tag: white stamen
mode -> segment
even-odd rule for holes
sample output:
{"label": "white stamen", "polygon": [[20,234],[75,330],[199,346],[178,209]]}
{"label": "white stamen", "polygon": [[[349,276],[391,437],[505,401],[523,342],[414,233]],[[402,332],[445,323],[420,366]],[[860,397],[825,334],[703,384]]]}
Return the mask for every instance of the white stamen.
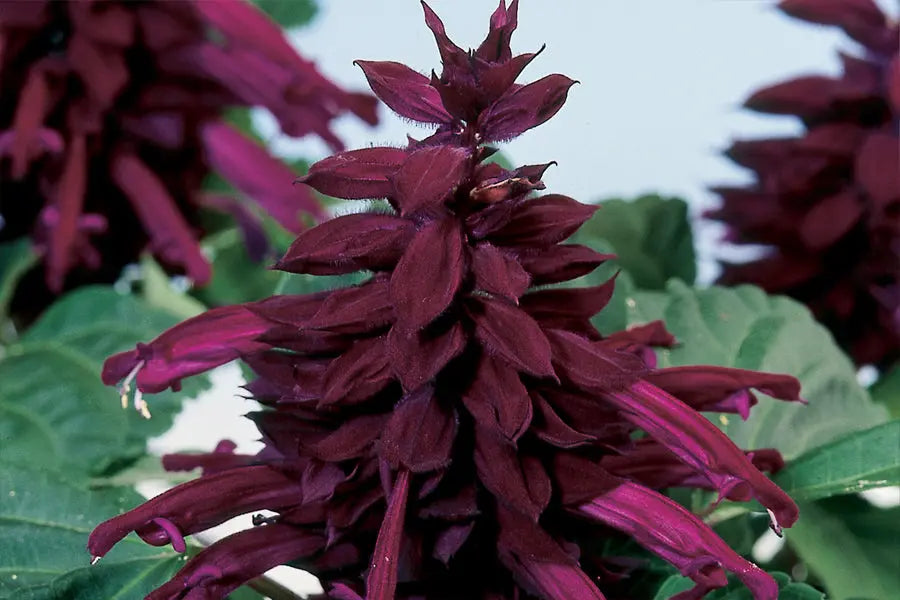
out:
{"label": "white stamen", "polygon": [[[140,361],[135,366],[126,376],[118,386],[122,407],[125,410],[128,405],[128,397],[131,391],[131,383],[135,378],[140,370],[145,365],[145,361]],[[134,409],[147,419],[151,418],[147,402],[143,398],[143,392],[136,386],[133,402]]]}
{"label": "white stamen", "polygon": [[767,508],[766,510],[769,516],[770,520],[770,527],[773,532],[779,537],[783,537],[783,531],[773,511]]}
{"label": "white stamen", "polygon": [[101,556],[92,556],[90,563],[92,566],[97,564],[101,558]]}

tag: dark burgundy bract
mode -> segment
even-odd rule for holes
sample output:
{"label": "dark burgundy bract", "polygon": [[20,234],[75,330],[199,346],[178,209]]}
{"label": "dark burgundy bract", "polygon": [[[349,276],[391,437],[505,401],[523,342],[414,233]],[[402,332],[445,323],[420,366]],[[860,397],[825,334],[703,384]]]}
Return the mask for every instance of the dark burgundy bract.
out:
{"label": "dark burgundy bract", "polygon": [[523,86],[513,82],[534,54],[513,56],[508,43],[517,23],[517,3],[501,4],[491,17],[488,36],[477,50],[466,52],[449,41],[439,18],[423,4],[443,60],[443,72],[427,77],[393,62],[359,62],[377,95],[404,117],[437,126],[433,135],[402,148],[378,147],[340,153],[313,165],[303,182],[324,193],[348,199],[387,198],[391,211],[344,215],[301,233],[277,266],[289,272],[330,275],[367,270],[371,278],[357,286],[304,296],[278,296],[244,305],[215,309],[171,329],[152,342],[108,359],[102,376],[108,384],[136,382],[140,394],[178,386],[181,379],[241,357],[258,375],[246,389],[267,408],[253,415],[266,446],[257,456],[238,456],[227,442],[212,454],[166,456],[169,469],[203,468],[204,474],[96,527],[88,551],[100,557],[132,530],[150,544],[182,547],[185,537],[240,514],[266,509],[278,515],[256,519],[257,526],[219,541],[189,561],[175,577],[148,597],[152,600],[222,598],[244,582],[287,560],[318,575],[332,599],[600,599],[604,586],[629,573],[587,550],[600,540],[625,534],[670,562],[697,584],[676,598],[693,600],[726,583],[726,571],[746,583],[757,600],[775,600],[776,581],[731,550],[701,519],[659,492],[662,488],[684,486],[718,491],[720,499],[757,500],[769,510],[774,528],[797,520],[797,506],[760,471],[780,468],[782,458],[773,450],[742,451],[698,411],[746,414],[756,401],[752,388],[784,400],[799,401],[799,384],[793,377],[714,367],[656,368],[651,346],[675,343],[659,321],[602,338],[589,321],[609,301],[614,281],[588,289],[543,286],[574,279],[596,268],[609,257],[564,241],[597,209],[558,194],[537,195],[546,164],[508,170],[484,161],[495,150],[484,143],[511,138],[544,122],[560,109],[573,80],[556,74]]}
{"label": "dark burgundy bract", "polygon": [[843,74],[837,77],[805,76],[766,88],[754,93],[745,104],[754,111],[799,116],[808,130],[799,137],[734,142],[727,154],[737,163],[754,171],[757,181],[747,188],[717,188],[723,205],[707,215],[728,224],[730,242],[770,245],[770,251],[761,259],[742,264],[724,264],[723,284],[754,283],[773,293],[785,293],[807,304],[858,362],[886,365],[900,356],[900,124],[900,30],[872,0],[784,0],[779,7],[789,15],[816,23],[838,26],[863,47],[859,53],[841,55]]}
{"label": "dark burgundy bract", "polygon": [[331,119],[349,110],[374,123],[374,97],[341,91],[291,48],[277,25],[246,0],[98,1],[1,0],[0,11],[0,213],[3,217],[2,239],[31,233],[44,259],[48,287],[59,292],[68,272],[77,266],[105,269],[110,280],[147,245],[165,265],[183,272],[201,285],[209,279],[211,269],[197,242],[197,207],[203,205],[233,213],[252,235],[254,223],[241,199],[204,194],[201,183],[211,170],[219,174],[291,232],[302,231],[301,211],[319,217],[323,212],[311,192],[289,190],[280,182],[293,177],[292,170],[254,141],[221,120],[226,107],[263,106],[273,113],[285,133],[295,136],[316,134],[336,149],[343,147],[330,128]]}

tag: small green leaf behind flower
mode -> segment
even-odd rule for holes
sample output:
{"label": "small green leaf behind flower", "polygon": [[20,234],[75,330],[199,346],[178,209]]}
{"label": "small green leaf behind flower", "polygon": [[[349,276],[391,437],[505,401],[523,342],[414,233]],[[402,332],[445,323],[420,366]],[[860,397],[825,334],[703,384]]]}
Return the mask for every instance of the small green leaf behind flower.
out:
{"label": "small green leaf behind flower", "polygon": [[30,463],[86,476],[110,475],[145,454],[146,440],[167,430],[183,399],[199,392],[205,384],[204,378],[192,380],[181,393],[166,392],[154,396],[150,408],[154,418],[147,420],[132,410],[123,410],[115,393],[101,383],[99,376],[103,360],[110,354],[132,348],[138,342],[151,339],[180,320],[176,315],[150,306],[135,296],[119,294],[110,287],[90,286],[71,292],[49,308],[15,345],[8,346],[0,362],[0,432],[3,442],[0,446],[0,460],[28,459]]}
{"label": "small green leaf behind flower", "polygon": [[900,420],[895,420],[860,432],[856,432],[806,453],[796,459],[775,477],[775,481],[796,500],[815,500],[843,494],[851,494],[875,488],[900,485]]}
{"label": "small green leaf behind flower", "polygon": [[664,197],[656,195],[646,195],[630,201],[616,199],[599,202],[601,208],[570,240],[596,248],[601,241],[608,245],[617,256],[616,263],[628,273],[638,288],[658,290],[664,289],[667,281],[673,277],[692,285],[696,276],[696,259],[687,203],[681,199]]}
{"label": "small green leaf behind flower", "polygon": [[[778,572],[771,573],[779,586],[779,600],[825,600],[825,595],[805,583],[792,582],[788,575]],[[729,586],[715,590],[704,596],[704,600],[752,600],[752,594],[748,589],[739,583],[733,581]],[[665,581],[658,590],[653,600],[668,600],[676,594],[689,589],[695,584],[689,579],[678,575],[674,575]]]}
{"label": "small green leaf behind flower", "polygon": [[109,515],[123,512],[141,500],[130,488],[108,488],[91,490],[82,482],[74,482],[58,473],[36,466],[32,461],[22,464],[0,461],[0,590],[0,598],[7,600],[96,600],[141,598],[180,568],[184,559],[169,549],[149,546],[134,535],[129,537],[97,565],[90,566],[90,557],[85,549],[88,536],[93,527]]}

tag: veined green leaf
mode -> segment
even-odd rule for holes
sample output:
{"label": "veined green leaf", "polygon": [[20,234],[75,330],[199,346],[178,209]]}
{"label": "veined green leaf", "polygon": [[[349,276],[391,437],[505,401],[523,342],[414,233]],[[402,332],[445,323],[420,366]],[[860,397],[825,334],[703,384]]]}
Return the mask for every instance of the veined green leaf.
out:
{"label": "veined green leaf", "polygon": [[858,492],[879,487],[900,485],[900,420],[895,420],[842,438],[827,445],[816,448],[796,459],[775,477],[775,481],[796,500],[814,500],[831,496]]}
{"label": "veined green leaf", "polygon": [[[825,600],[825,595],[805,583],[793,582],[788,575],[778,572],[770,573],[779,585],[779,600]],[[713,591],[704,596],[704,600],[752,600],[752,594],[743,584],[737,581],[732,581],[728,586]],[[654,600],[668,600],[676,594],[692,588],[694,583],[686,577],[675,575],[664,581],[655,595]]]}
{"label": "veined green leaf", "polygon": [[788,460],[852,432],[864,430],[887,420],[887,410],[871,401],[867,392],[857,382],[854,366],[836,345],[829,332],[815,321],[805,307],[785,297],[771,296],[752,286],[694,289],[677,280],[671,280],[664,292],[634,291],[624,299],[629,326],[661,318],[679,341],[679,347],[658,350],[659,367],[682,365],[715,365],[795,375],[800,381],[807,405],[778,401],[762,396],[746,422],[733,415],[722,415],[715,420],[739,446],[749,449],[777,447]]}
{"label": "veined green leaf", "polygon": [[99,600],[139,598],[168,579],[184,560],[170,550],[149,546],[132,534],[115,547],[98,565],[90,567],[86,544],[89,533],[97,524],[138,504],[142,499],[129,488],[109,488],[90,490],[58,474],[35,467],[31,462],[21,465],[0,461],[0,598],[20,600]]}
{"label": "veined green leaf", "polygon": [[197,377],[187,382],[185,390],[178,394],[166,392],[152,396],[152,419],[146,420],[134,411],[121,409],[117,392],[100,381],[101,364],[109,355],[134,348],[137,343],[149,341],[179,320],[174,315],[151,307],[134,296],[120,294],[108,287],[91,285],[68,294],[49,308],[0,361],[0,430],[4,434],[0,457],[7,460],[27,456],[46,465],[64,465],[90,475],[108,474],[144,453],[147,437],[161,434],[168,429],[184,398],[200,392],[205,380]]}
{"label": "veined green leaf", "polygon": [[900,587],[900,567],[898,563],[897,542],[900,538],[900,507],[885,510],[873,506],[857,496],[841,496],[815,502],[799,503],[801,519],[786,534],[787,542],[808,567],[824,584],[830,600],[870,599],[875,600],[894,600]]}
{"label": "veined green leaf", "polygon": [[577,232],[571,241],[595,247],[602,240],[609,244],[617,256],[616,263],[628,272],[637,287],[644,289],[663,289],[670,278],[678,278],[692,285],[696,276],[696,260],[687,206],[683,200],[652,195],[648,195],[629,201],[614,199],[599,202],[601,209]]}

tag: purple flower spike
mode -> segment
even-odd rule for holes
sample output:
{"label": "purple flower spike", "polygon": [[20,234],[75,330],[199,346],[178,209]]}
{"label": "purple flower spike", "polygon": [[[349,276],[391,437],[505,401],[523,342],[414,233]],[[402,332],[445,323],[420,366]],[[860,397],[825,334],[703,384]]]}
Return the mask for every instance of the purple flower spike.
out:
{"label": "purple flower spike", "polygon": [[[44,259],[47,290],[53,294],[84,281],[112,281],[145,250],[151,251],[168,270],[185,273],[199,285],[211,279],[210,266],[199,250],[203,180],[211,173],[219,174],[240,192],[239,202],[252,201],[292,233],[305,229],[303,214],[319,219],[325,215],[311,190],[291,188],[292,169],[224,122],[226,108],[265,107],[275,116],[284,132],[293,136],[316,135],[337,150],[343,146],[331,128],[334,119],[351,112],[370,124],[376,123],[375,97],[342,91],[293,49],[280,28],[249,0],[113,1],[98,3],[0,0],[0,99],[0,195],[4,200],[4,239],[31,235]],[[102,230],[85,231],[84,215],[102,215],[110,225]]]}
{"label": "purple flower spike", "polygon": [[[266,509],[278,514],[254,520],[255,529],[226,539],[200,554],[150,599],[223,598],[227,591],[273,565],[296,559],[319,577],[330,598],[345,600],[454,598],[570,600],[617,595],[616,558],[594,555],[609,524],[662,556],[698,584],[683,600],[726,585],[726,569],[745,581],[757,600],[772,600],[774,581],[735,554],[702,521],[656,491],[670,486],[712,490],[735,502],[757,497],[785,527],[797,519],[796,505],[762,473],[782,468],[781,455],[770,449],[740,450],[699,411],[748,412],[756,402],[754,390],[789,401],[799,401],[799,383],[790,376],[705,366],[656,369],[653,348],[676,343],[660,321],[603,336],[590,323],[613,296],[616,277],[592,288],[539,287],[579,278],[611,257],[565,242],[597,209],[560,194],[536,196],[549,163],[509,169],[485,161],[494,151],[484,141],[518,135],[550,118],[561,106],[572,80],[557,74],[524,86],[513,81],[534,55],[513,56],[509,40],[518,23],[517,4],[501,2],[491,17],[487,38],[470,53],[453,44],[437,16],[425,5],[426,22],[438,44],[444,68],[430,79],[394,62],[359,62],[375,93],[402,116],[436,126],[435,134],[401,148],[376,147],[342,152],[313,165],[301,184],[344,199],[386,198],[389,210],[349,213],[300,233],[276,268],[291,272],[330,275],[363,271],[370,274],[362,284],[309,295],[279,296],[240,306],[217,309],[183,323],[136,350],[109,358],[103,371],[106,383],[136,379],[139,394],[175,385],[182,378],[240,357],[257,375],[245,388],[265,409],[252,415],[265,447],[255,456],[234,455],[228,444],[207,455],[165,457],[167,469],[202,468],[205,474],[97,527],[89,545],[96,557],[132,530],[154,545],[195,533],[236,513]],[[260,550],[271,537],[272,551]]]}
{"label": "purple flower spike", "polygon": [[859,364],[891,365],[900,355],[900,295],[891,292],[900,286],[900,133],[900,22],[885,15],[874,0],[783,0],[778,7],[790,16],[814,23],[837,26],[862,46],[858,54],[840,54],[844,72],[837,77],[804,76],[757,90],[744,104],[753,111],[798,116],[807,130],[800,136],[735,142],[726,155],[754,172],[757,180],[747,188],[717,188],[722,204],[707,215],[728,225],[727,240],[740,244],[761,244],[771,247],[764,257],[746,264],[725,263],[721,281],[727,284],[753,283],[770,292],[789,295],[806,304]]}

